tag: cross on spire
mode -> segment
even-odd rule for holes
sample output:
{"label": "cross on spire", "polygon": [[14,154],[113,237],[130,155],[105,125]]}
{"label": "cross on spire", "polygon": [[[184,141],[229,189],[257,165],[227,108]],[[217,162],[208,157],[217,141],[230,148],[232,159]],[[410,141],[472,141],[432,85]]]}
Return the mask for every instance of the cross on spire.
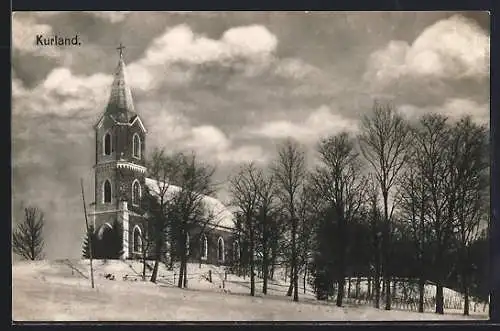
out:
{"label": "cross on spire", "polygon": [[125,48],[121,42],[119,46],[119,47],[116,48],[119,52],[120,57],[122,57],[123,53],[123,51]]}

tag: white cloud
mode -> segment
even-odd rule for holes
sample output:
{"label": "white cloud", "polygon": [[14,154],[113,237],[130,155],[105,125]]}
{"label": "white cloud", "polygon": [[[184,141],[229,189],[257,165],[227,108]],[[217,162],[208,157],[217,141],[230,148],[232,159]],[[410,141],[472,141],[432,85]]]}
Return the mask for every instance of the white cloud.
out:
{"label": "white cloud", "polygon": [[259,163],[264,163],[269,160],[269,155],[266,154],[261,146],[253,145],[246,145],[230,149],[224,153],[219,153],[217,156],[218,161],[224,163],[230,163],[237,164],[252,161]]}
{"label": "white cloud", "polygon": [[149,90],[154,88],[164,81],[170,81],[178,85],[189,83],[193,77],[193,71],[188,69],[178,70],[173,64],[182,63],[194,66],[216,62],[223,65],[231,64],[237,65],[234,60],[241,59],[245,61],[243,69],[244,75],[253,76],[263,72],[273,60],[273,54],[276,49],[277,41],[276,37],[263,26],[256,25],[237,27],[228,29],[219,40],[207,38],[203,35],[194,33],[188,25],[183,24],[167,28],[163,34],[154,39],[145,51],[145,56],[128,66],[132,78],[131,85],[142,90]]}
{"label": "white cloud", "polygon": [[292,137],[303,143],[308,144],[315,143],[318,139],[328,135],[335,134],[344,131],[357,131],[357,121],[350,119],[344,117],[338,113],[334,112],[327,106],[323,105],[313,112],[302,122],[293,122],[289,120],[281,120],[268,122],[263,124],[257,128],[251,128],[246,130],[245,135],[266,137],[264,138],[278,139]]}
{"label": "white cloud", "polygon": [[317,68],[299,59],[289,58],[282,60],[278,62],[275,69],[275,74],[288,78],[298,79],[302,79],[310,75],[319,73]]}
{"label": "white cloud", "polygon": [[266,57],[272,54],[276,48],[277,40],[275,36],[268,31],[265,27],[259,26],[252,26],[231,28],[225,32],[220,40],[211,39],[204,36],[195,34],[189,26],[183,24],[168,29],[160,36],[153,40],[147,51],[143,60],[144,64],[153,66],[174,62],[184,62],[194,64],[201,64],[207,62],[228,60],[235,57],[252,58],[257,58]]}
{"label": "white cloud", "polygon": [[72,116],[81,111],[91,112],[96,115],[104,109],[109,93],[112,80],[111,75],[105,75],[100,73],[89,76],[83,76],[75,75],[67,68],[58,67],[52,70],[48,75],[44,81],[32,89],[26,89],[23,85],[21,81],[15,78],[12,83],[13,93],[13,116],[25,114],[54,114],[60,116]]}
{"label": "white cloud", "polygon": [[212,152],[218,152],[223,151],[229,148],[230,142],[227,137],[222,131],[217,128],[213,126],[207,125],[203,125],[191,128],[190,135],[189,139],[184,143],[185,148],[201,151],[205,150]]}
{"label": "white cloud", "polygon": [[[258,162],[264,162],[267,157],[260,146],[252,145],[236,146],[233,141],[233,137],[229,137],[221,130],[215,126],[205,124],[194,126],[190,123],[189,119],[182,115],[173,111],[177,107],[165,101],[161,106],[159,103],[150,103],[141,107],[144,118],[149,131],[148,138],[148,149],[152,151],[155,147],[166,148],[170,151],[177,151],[188,152],[193,151],[204,160],[216,163],[224,163],[235,164],[252,160]],[[148,121],[147,118],[154,118],[154,121]]]}
{"label": "white cloud", "polygon": [[410,119],[416,119],[427,113],[436,113],[444,115],[448,117],[452,120],[457,120],[463,116],[470,115],[473,120],[480,124],[489,125],[490,108],[488,104],[480,104],[470,99],[456,98],[452,98],[446,100],[441,106],[419,107],[412,105],[401,105],[397,110],[406,117]]}
{"label": "white cloud", "polygon": [[488,77],[489,73],[490,47],[490,36],[474,22],[460,15],[455,15],[447,19],[441,20],[425,29],[414,41],[411,45],[404,41],[391,41],[385,48],[375,51],[369,58],[367,71],[364,78],[369,81],[373,81],[377,84],[387,83],[406,75],[421,77],[425,76],[456,79],[465,78],[477,78]]}
{"label": "white cloud", "polygon": [[266,27],[259,25],[252,25],[250,26],[237,27],[229,29],[225,32],[222,38],[222,44],[229,48],[231,53],[244,57],[266,57],[275,51],[277,44],[277,39]]}

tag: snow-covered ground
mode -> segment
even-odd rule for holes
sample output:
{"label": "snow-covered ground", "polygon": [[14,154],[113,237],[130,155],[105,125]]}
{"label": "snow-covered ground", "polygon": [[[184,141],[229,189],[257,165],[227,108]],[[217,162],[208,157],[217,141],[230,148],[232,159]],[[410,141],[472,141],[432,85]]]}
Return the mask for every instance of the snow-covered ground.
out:
{"label": "snow-covered ground", "polygon": [[[268,294],[264,296],[261,291],[262,285],[261,281],[257,282],[256,297],[249,297],[249,277],[244,279],[230,274],[225,278],[223,269],[215,266],[188,264],[188,290],[175,287],[178,276],[175,271],[169,271],[161,264],[157,285],[141,279],[142,265],[137,261],[94,261],[95,289],[90,288],[88,260],[68,261],[15,262],[12,269],[13,281],[13,320],[18,321],[34,320],[39,321],[161,321],[180,320],[203,321],[309,321],[354,320],[372,321],[381,320],[425,320],[486,319],[487,315],[481,311],[469,317],[462,316],[459,310],[448,310],[444,316],[431,313],[420,313],[394,309],[390,311],[376,309],[366,304],[356,304],[353,300],[349,301],[341,308],[335,307],[332,302],[317,302],[311,289],[306,287],[306,295],[301,288],[299,295],[300,303],[295,303],[285,296],[288,287],[283,280],[270,282]],[[114,275],[114,280],[106,279],[107,274]],[[212,274],[212,282],[208,281],[209,269]]]}

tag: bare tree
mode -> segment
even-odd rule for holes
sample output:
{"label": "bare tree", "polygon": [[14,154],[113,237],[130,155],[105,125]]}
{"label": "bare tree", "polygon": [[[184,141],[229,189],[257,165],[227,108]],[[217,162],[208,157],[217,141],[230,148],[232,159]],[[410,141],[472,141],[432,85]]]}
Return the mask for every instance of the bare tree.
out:
{"label": "bare tree", "polygon": [[232,203],[238,210],[238,217],[241,221],[239,224],[239,232],[248,244],[248,261],[250,268],[250,276],[251,280],[250,295],[255,296],[255,258],[256,238],[255,234],[256,228],[257,209],[260,196],[259,192],[261,180],[261,174],[256,167],[254,163],[250,163],[241,167],[239,171],[234,177],[230,178],[230,188]]}
{"label": "bare tree", "polygon": [[344,296],[344,289],[346,274],[346,256],[349,243],[346,240],[348,233],[348,225],[358,217],[366,184],[364,179],[360,176],[360,165],[354,142],[347,133],[341,133],[325,139],[321,141],[318,147],[321,162],[313,176],[314,182],[317,189],[335,213],[336,226],[337,258],[337,280],[338,288],[336,305],[340,307]]}
{"label": "bare tree", "polygon": [[435,114],[429,114],[422,117],[413,137],[413,143],[418,152],[418,158],[421,164],[421,180],[428,195],[429,202],[427,208],[433,253],[432,270],[432,276],[436,283],[436,313],[443,314],[444,310],[443,284],[445,280],[447,271],[443,269],[446,253],[450,245],[453,234],[454,212],[456,204],[455,199],[455,189],[451,190],[451,187],[455,186],[456,180],[454,175],[450,173],[447,164],[447,156],[446,152],[449,144],[450,132],[446,117]]}
{"label": "bare tree", "polygon": [[302,146],[292,139],[288,139],[278,148],[278,158],[274,166],[274,173],[276,177],[276,183],[279,191],[278,195],[282,205],[287,214],[290,227],[291,255],[291,284],[293,288],[293,301],[298,301],[298,257],[299,253],[297,247],[297,237],[299,222],[297,212],[297,208],[304,184],[306,176],[305,153]]}
{"label": "bare tree", "polygon": [[378,185],[372,175],[368,177],[366,194],[367,200],[367,212],[369,221],[369,225],[372,241],[372,260],[373,264],[370,268],[373,273],[373,286],[370,285],[369,289],[375,294],[375,307],[380,309],[380,300],[381,294],[380,292],[382,263],[381,254],[381,232],[380,226],[382,215],[378,204],[379,200],[379,194]]}
{"label": "bare tree", "polygon": [[469,282],[471,275],[471,254],[470,249],[473,242],[478,239],[480,233],[479,228],[481,221],[486,222],[489,212],[488,185],[488,165],[487,132],[485,127],[474,124],[469,117],[464,117],[451,128],[448,157],[449,165],[449,174],[456,177],[449,183],[454,186],[448,190],[448,198],[455,202],[456,209],[455,216],[456,230],[459,246],[459,259],[462,288],[465,299],[464,310],[464,315],[469,315]]}
{"label": "bare tree", "polygon": [[383,268],[386,299],[385,309],[390,311],[391,307],[390,280],[391,271],[389,269],[390,249],[391,218],[394,208],[394,203],[389,211],[389,201],[392,191],[396,184],[406,159],[406,149],[408,145],[409,132],[407,123],[401,116],[397,114],[392,104],[376,102],[375,101],[372,114],[363,118],[361,128],[362,132],[359,137],[361,150],[363,155],[370,165],[374,173],[382,194],[384,217],[384,226],[382,234]]}
{"label": "bare tree", "polygon": [[306,282],[310,266],[310,262],[314,255],[313,247],[314,233],[318,216],[321,210],[322,200],[314,186],[309,175],[304,188],[304,194],[301,195],[297,212],[299,220],[299,227],[297,243],[299,254],[298,259],[298,263],[299,270],[302,270],[303,292],[305,295],[306,291]]}
{"label": "bare tree", "polygon": [[424,313],[424,288],[426,280],[429,275],[426,271],[428,267],[428,260],[426,247],[429,243],[430,239],[428,215],[429,196],[425,182],[422,177],[422,163],[423,157],[418,149],[414,148],[401,181],[401,189],[398,196],[400,207],[400,212],[403,223],[407,224],[408,234],[415,250],[415,257],[418,269],[419,287],[419,294],[418,311]]}
{"label": "bare tree", "polygon": [[264,294],[267,294],[267,290],[270,267],[271,263],[271,253],[272,241],[277,239],[277,234],[275,233],[278,229],[275,223],[278,222],[278,217],[276,210],[276,196],[275,177],[271,174],[267,176],[264,174],[262,170],[257,170],[258,176],[258,197],[257,226],[259,243],[262,253],[262,270],[263,286],[262,290]]}
{"label": "bare tree", "polygon": [[[156,220],[162,218],[158,214],[159,209],[158,207],[159,203],[156,195],[151,193],[147,186],[146,187],[141,199],[141,207],[143,211],[147,211],[146,217],[142,217],[140,222],[142,226],[142,230],[140,233],[139,243],[140,247],[140,257],[143,266],[142,273],[142,277],[143,281],[146,280],[146,271],[148,267],[148,260],[151,256],[151,253],[154,253],[155,241],[156,240],[154,230]],[[136,242],[136,238],[134,238],[134,245]]]}
{"label": "bare tree", "polygon": [[43,229],[45,221],[43,213],[36,207],[26,207],[24,210],[24,220],[20,223],[18,223],[12,237],[12,248],[14,253],[28,260],[37,260],[43,258],[44,239],[43,238]]}
{"label": "bare tree", "polygon": [[172,219],[175,236],[178,240],[177,245],[177,249],[180,255],[180,272],[179,276],[178,287],[187,287],[187,262],[190,252],[189,248],[190,244],[187,240],[190,233],[196,228],[204,228],[213,222],[215,216],[207,204],[206,198],[214,194],[215,188],[212,178],[216,168],[199,161],[194,153],[188,155],[184,154],[180,154],[178,159],[179,163],[178,169],[179,169],[178,175],[173,181],[180,188],[173,194],[172,203]]}
{"label": "bare tree", "polygon": [[147,206],[144,206],[148,222],[153,224],[148,227],[152,231],[151,238],[154,251],[153,255],[155,260],[152,274],[150,280],[152,282],[156,282],[158,272],[159,264],[165,251],[167,234],[169,229],[169,217],[172,212],[172,200],[170,186],[171,181],[176,178],[180,170],[179,168],[178,155],[167,155],[162,149],[156,149],[153,153],[150,161],[148,165],[149,173],[150,177],[155,180],[155,187],[149,192],[152,198],[145,200]]}

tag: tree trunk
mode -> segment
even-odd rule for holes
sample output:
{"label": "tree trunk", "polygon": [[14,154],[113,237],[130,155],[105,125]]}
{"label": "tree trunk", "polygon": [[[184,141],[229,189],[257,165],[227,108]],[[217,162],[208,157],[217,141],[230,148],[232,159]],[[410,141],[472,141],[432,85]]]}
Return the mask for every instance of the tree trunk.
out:
{"label": "tree trunk", "polygon": [[182,259],[181,261],[179,271],[179,277],[177,286],[180,288],[182,288],[184,276],[184,269],[182,263]]}
{"label": "tree trunk", "polygon": [[143,267],[142,270],[142,280],[145,281],[146,279],[146,262],[145,253],[142,260]]}
{"label": "tree trunk", "polygon": [[374,282],[373,287],[374,285],[375,299],[375,306],[376,308],[380,308],[380,301],[381,295],[380,291],[381,281],[380,276],[380,272],[378,269],[375,275]]}
{"label": "tree trunk", "polygon": [[444,299],[443,286],[440,281],[436,286],[436,307],[435,312],[438,314],[444,314]]}
{"label": "tree trunk", "polygon": [[270,274],[270,279],[273,280],[274,280],[274,273],[275,269],[276,259],[275,249],[273,247],[271,250],[271,257]]}
{"label": "tree trunk", "polygon": [[463,280],[464,302],[464,310],[463,314],[466,316],[470,315],[469,314],[469,291],[468,280],[466,275],[465,272],[463,276]]}
{"label": "tree trunk", "polygon": [[381,293],[380,294],[382,266],[381,264],[382,260],[381,239],[378,235],[376,227],[374,230],[375,234],[375,260],[374,273],[375,271],[373,287],[374,285],[375,303],[375,307],[380,309],[380,305]]}
{"label": "tree trunk", "polygon": [[307,264],[304,270],[303,281],[303,293],[306,294],[306,284],[307,272],[308,268],[307,270]]}
{"label": "tree trunk", "polygon": [[290,279],[289,277],[290,282],[289,287],[287,292],[287,296],[292,296],[293,288],[293,267],[291,267],[290,270]]}
{"label": "tree trunk", "polygon": [[[345,257],[346,253],[345,234],[345,221],[343,212],[340,206],[337,206],[336,212],[338,219],[338,238],[337,236],[338,244],[338,248],[339,254],[337,282],[339,288],[338,288],[336,303],[337,307],[342,307],[342,303],[345,293],[345,289],[344,289],[346,274],[346,268]],[[350,290],[350,278],[349,276],[348,297]]]}
{"label": "tree trunk", "polygon": [[186,288],[187,288],[187,282],[188,284],[187,277],[187,258],[185,258],[184,260],[183,267],[184,265],[183,274],[183,287]]}
{"label": "tree trunk", "polygon": [[337,287],[337,292],[336,305],[337,307],[341,307],[342,306],[342,302],[344,295],[345,279],[344,277],[340,278],[340,276],[337,282],[338,286]]}
{"label": "tree trunk", "polygon": [[418,312],[423,313],[424,311],[424,307],[425,289],[425,280],[422,276],[419,280],[419,299]]}
{"label": "tree trunk", "polygon": [[393,301],[396,297],[396,286],[397,282],[395,278],[393,278],[392,285],[392,292],[391,290],[392,299]]}
{"label": "tree trunk", "polygon": [[350,275],[348,278],[348,285],[347,298],[350,298],[351,297],[351,293],[352,283]]}
{"label": "tree trunk", "polygon": [[383,239],[382,243],[383,249],[383,268],[385,288],[385,310],[391,310],[391,303],[390,272],[389,267],[390,261],[389,257],[390,241],[390,223],[388,211],[388,194],[387,190],[382,192],[384,204],[384,219],[385,227],[383,233]]}
{"label": "tree trunk", "polygon": [[253,258],[251,258],[250,269],[250,273],[251,289],[250,294],[251,296],[255,296],[255,269],[254,265]]}
{"label": "tree trunk", "polygon": [[299,298],[298,297],[298,268],[296,240],[297,224],[296,225],[297,220],[293,220],[292,229],[292,254],[293,276],[293,289],[294,287],[293,300],[294,302],[298,302]]}
{"label": "tree trunk", "polygon": [[358,275],[356,282],[355,294],[355,298],[358,299],[360,295],[361,279],[360,275],[359,277]]}
{"label": "tree trunk", "polygon": [[263,290],[262,288],[263,294],[267,294],[268,279],[269,269],[268,253],[266,252],[266,248],[264,248],[263,259],[262,267],[263,285]]}
{"label": "tree trunk", "polygon": [[158,254],[157,255],[155,259],[155,262],[152,274],[150,280],[151,282],[156,283],[157,279],[157,277],[159,265],[160,258]]}
{"label": "tree trunk", "polygon": [[371,299],[372,297],[372,281],[371,276],[368,276],[367,281],[368,284],[367,289],[367,295],[368,299]]}
{"label": "tree trunk", "polygon": [[297,302],[299,301],[298,292],[298,268],[294,268],[294,294],[293,301]]}

